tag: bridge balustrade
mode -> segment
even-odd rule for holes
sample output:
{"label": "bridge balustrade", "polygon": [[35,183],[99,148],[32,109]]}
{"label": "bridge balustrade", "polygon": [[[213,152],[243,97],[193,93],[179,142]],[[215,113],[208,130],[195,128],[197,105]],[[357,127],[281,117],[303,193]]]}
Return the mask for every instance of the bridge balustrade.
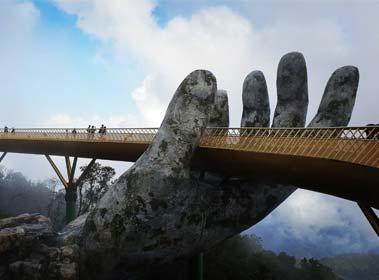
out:
{"label": "bridge balustrade", "polygon": [[234,128],[230,129],[220,128],[208,128],[206,133],[201,140],[200,146],[209,148],[228,149],[262,153],[279,154],[297,156],[322,158],[336,160],[340,160],[379,168],[379,142],[378,135],[379,127],[370,128],[364,127],[341,127],[337,128]]}
{"label": "bridge balustrade", "polygon": [[[368,127],[348,127],[326,128],[207,128],[200,142],[200,147],[234,150],[248,151],[260,153],[281,154],[286,155],[321,158],[345,161],[379,168],[379,126],[370,126]],[[108,128],[106,133],[99,133],[98,130],[94,133],[87,132],[87,128],[20,128],[14,132],[0,133],[0,139],[68,141],[101,142],[134,143],[151,143],[159,128]]]}

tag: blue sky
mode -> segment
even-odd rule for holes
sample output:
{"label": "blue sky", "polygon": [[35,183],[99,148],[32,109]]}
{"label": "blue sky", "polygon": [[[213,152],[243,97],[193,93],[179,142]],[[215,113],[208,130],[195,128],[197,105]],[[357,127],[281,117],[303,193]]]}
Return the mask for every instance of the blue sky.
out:
{"label": "blue sky", "polygon": [[[2,107],[0,111],[1,125],[20,127],[73,127],[105,124],[110,127],[158,126],[168,103],[177,86],[188,73],[197,68],[207,68],[217,76],[219,88],[227,89],[230,102],[231,126],[238,126],[242,111],[241,93],[242,81],[250,71],[258,69],[264,72],[268,84],[272,112],[276,102],[276,67],[281,56],[290,51],[302,51],[307,62],[310,99],[308,121],[316,111],[326,83],[332,72],[340,66],[351,64],[359,67],[361,76],[357,100],[351,124],[360,125],[379,121],[377,82],[379,59],[379,35],[377,31],[379,3],[375,1],[351,1],[333,0],[329,1],[253,0],[230,1],[118,0],[0,0],[0,95]],[[319,242],[326,244],[336,241],[335,226],[340,230],[338,240],[346,242],[341,247],[362,250],[379,247],[378,240],[355,205],[342,200],[300,190],[267,219],[252,230],[266,236],[273,228],[281,226],[281,234],[307,241],[309,235]],[[22,172],[35,181],[55,176],[46,161],[41,156],[9,155],[4,162],[6,167]],[[115,167],[119,173],[127,169],[128,164],[107,162]],[[318,213],[315,201],[326,211]],[[272,246],[285,239],[282,235]],[[351,234],[342,236],[350,228]],[[297,214],[300,208],[304,215]]]}
{"label": "blue sky", "polygon": [[[130,96],[126,93],[133,90],[143,79],[133,59],[120,61],[112,53],[109,46],[86,34],[76,27],[76,17],[59,10],[51,1],[34,1],[34,8],[40,13],[32,30],[32,37],[21,46],[18,54],[25,56],[23,60],[24,71],[23,82],[17,85],[15,100],[9,100],[11,103],[9,107],[20,106],[28,114],[27,118],[19,118],[10,113],[6,115],[5,121],[11,125],[19,126],[48,125],[40,120],[57,112],[68,114],[75,114],[82,111],[84,115],[91,115],[108,116],[112,111],[112,114],[120,114],[126,111],[135,112]],[[39,116],[33,114],[34,106],[38,106]],[[77,115],[82,116],[82,112]]]}
{"label": "blue sky", "polygon": [[[83,125],[88,122],[108,121],[115,126],[128,126],[141,123],[145,126],[158,125],[173,90],[188,69],[210,65],[221,77],[218,83],[229,91],[231,102],[231,117],[233,125],[238,125],[241,107],[240,88],[244,75],[256,66],[266,71],[273,107],[275,103],[275,67],[281,55],[288,51],[299,50],[305,54],[308,63],[311,100],[309,116],[316,111],[326,80],[334,69],[345,64],[357,64],[363,74],[360,87],[366,94],[357,100],[357,107],[351,124],[363,124],[374,121],[379,117],[373,102],[374,91],[370,88],[373,78],[370,71],[374,66],[375,59],[369,59],[369,55],[375,53],[376,37],[370,34],[370,13],[366,19],[360,16],[378,5],[370,1],[361,4],[351,1],[349,6],[341,6],[342,1],[308,1],[307,4],[295,1],[143,1],[152,3],[152,8],[145,12],[151,15],[151,20],[136,20],[131,23],[145,28],[152,28],[154,33],[166,33],[152,43],[145,38],[138,38],[129,32],[102,30],[89,30],[97,24],[91,21],[91,15],[103,20],[102,27],[108,25],[106,21],[118,16],[111,11],[103,15],[95,13],[90,4],[96,1],[64,1],[42,0],[28,1],[4,0],[6,6],[28,4],[36,11],[33,27],[29,30],[25,40],[13,42],[19,46],[13,50],[11,39],[9,49],[3,50],[3,55],[18,58],[22,70],[13,74],[21,76],[23,83],[13,83],[13,98],[7,98],[6,108],[20,107],[26,117],[17,116],[10,111],[4,112],[1,119],[10,125],[25,126]],[[230,44],[212,58],[212,52],[204,51],[199,58],[190,59],[198,49],[194,46],[187,47],[183,44],[172,49],[178,57],[188,56],[182,67],[178,66],[176,57],[162,70],[166,53],[161,60],[151,61],[152,56],[159,57],[160,53],[171,50],[164,44],[171,44],[178,38],[182,24],[198,39],[203,40],[203,34],[197,34],[202,24],[207,24],[204,19],[211,21],[218,16],[227,18],[226,23],[218,23],[203,32],[220,44]],[[148,97],[159,99],[151,106],[158,109],[156,115],[143,120],[144,114],[139,112],[136,89],[144,89]],[[215,31],[222,33],[226,25],[233,28],[233,24],[240,25],[248,24],[248,34],[237,34],[236,42],[231,44],[233,32],[223,35],[215,35]],[[223,65],[217,62],[230,51],[235,49],[242,54],[233,56]],[[33,113],[30,102],[40,104],[39,111],[44,117],[40,118]],[[138,45],[154,44],[157,40],[160,45],[154,53],[154,47],[139,50]],[[130,24],[121,18],[111,28],[121,28]],[[231,78],[226,65],[231,64],[239,69]],[[2,40],[13,31],[5,30]],[[128,6],[130,1],[121,1],[121,5]],[[363,52],[367,58],[363,59],[358,58]],[[369,37],[371,42],[361,46]],[[80,18],[84,21],[85,26],[80,26]],[[168,78],[170,70],[176,72]],[[224,13],[216,8],[225,8]],[[148,90],[146,83],[152,83]],[[84,3],[74,7],[74,3]],[[245,42],[246,48],[240,47]],[[250,53],[248,44],[252,45]]]}

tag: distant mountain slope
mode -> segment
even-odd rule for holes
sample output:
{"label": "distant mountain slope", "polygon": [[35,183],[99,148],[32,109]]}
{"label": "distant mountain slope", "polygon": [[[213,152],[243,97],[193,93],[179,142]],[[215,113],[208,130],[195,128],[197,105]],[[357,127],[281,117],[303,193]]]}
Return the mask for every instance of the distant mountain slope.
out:
{"label": "distant mountain slope", "polygon": [[321,263],[329,267],[338,275],[342,277],[346,280],[379,280],[379,254],[345,254],[337,256],[325,258],[320,260]]}

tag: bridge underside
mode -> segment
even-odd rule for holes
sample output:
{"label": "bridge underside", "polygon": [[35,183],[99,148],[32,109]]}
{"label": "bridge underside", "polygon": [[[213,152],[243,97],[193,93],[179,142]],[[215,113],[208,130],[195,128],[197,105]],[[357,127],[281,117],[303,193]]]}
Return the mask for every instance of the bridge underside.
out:
{"label": "bridge underside", "polygon": [[379,183],[379,170],[374,168],[344,162],[295,156],[261,153],[256,153],[240,151],[208,149],[201,148],[201,152],[198,152],[194,160],[195,166],[211,167],[214,171],[228,174],[231,176],[238,176],[251,177],[258,180],[263,179],[297,186],[300,188],[323,193],[363,203],[372,207],[379,209],[379,198],[377,194]]}
{"label": "bridge underside", "polygon": [[[345,162],[306,157],[264,153],[257,153],[249,151],[240,151],[224,149],[204,148],[198,148],[193,161],[193,167],[225,174],[232,176],[253,177],[257,179],[264,178],[283,183],[293,184],[302,188],[328,194],[355,201],[379,209],[379,197],[377,193],[379,182],[379,169]],[[18,153],[36,154],[79,157],[123,161],[136,161],[147,148],[149,143],[125,143],[73,141],[31,140],[0,139],[0,151]]]}

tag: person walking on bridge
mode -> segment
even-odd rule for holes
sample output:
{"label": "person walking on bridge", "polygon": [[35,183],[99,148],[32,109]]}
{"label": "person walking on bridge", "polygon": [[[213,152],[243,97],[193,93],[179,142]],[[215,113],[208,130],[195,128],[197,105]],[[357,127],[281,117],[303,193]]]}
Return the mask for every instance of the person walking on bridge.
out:
{"label": "person walking on bridge", "polygon": [[106,126],[102,124],[99,130],[99,134],[103,134],[102,135],[106,134]]}
{"label": "person walking on bridge", "polygon": [[379,124],[367,124],[366,126],[367,128],[365,130],[367,140],[368,139],[379,139]]}
{"label": "person walking on bridge", "polygon": [[99,129],[99,134],[103,134],[104,128],[104,126],[103,123]]}

